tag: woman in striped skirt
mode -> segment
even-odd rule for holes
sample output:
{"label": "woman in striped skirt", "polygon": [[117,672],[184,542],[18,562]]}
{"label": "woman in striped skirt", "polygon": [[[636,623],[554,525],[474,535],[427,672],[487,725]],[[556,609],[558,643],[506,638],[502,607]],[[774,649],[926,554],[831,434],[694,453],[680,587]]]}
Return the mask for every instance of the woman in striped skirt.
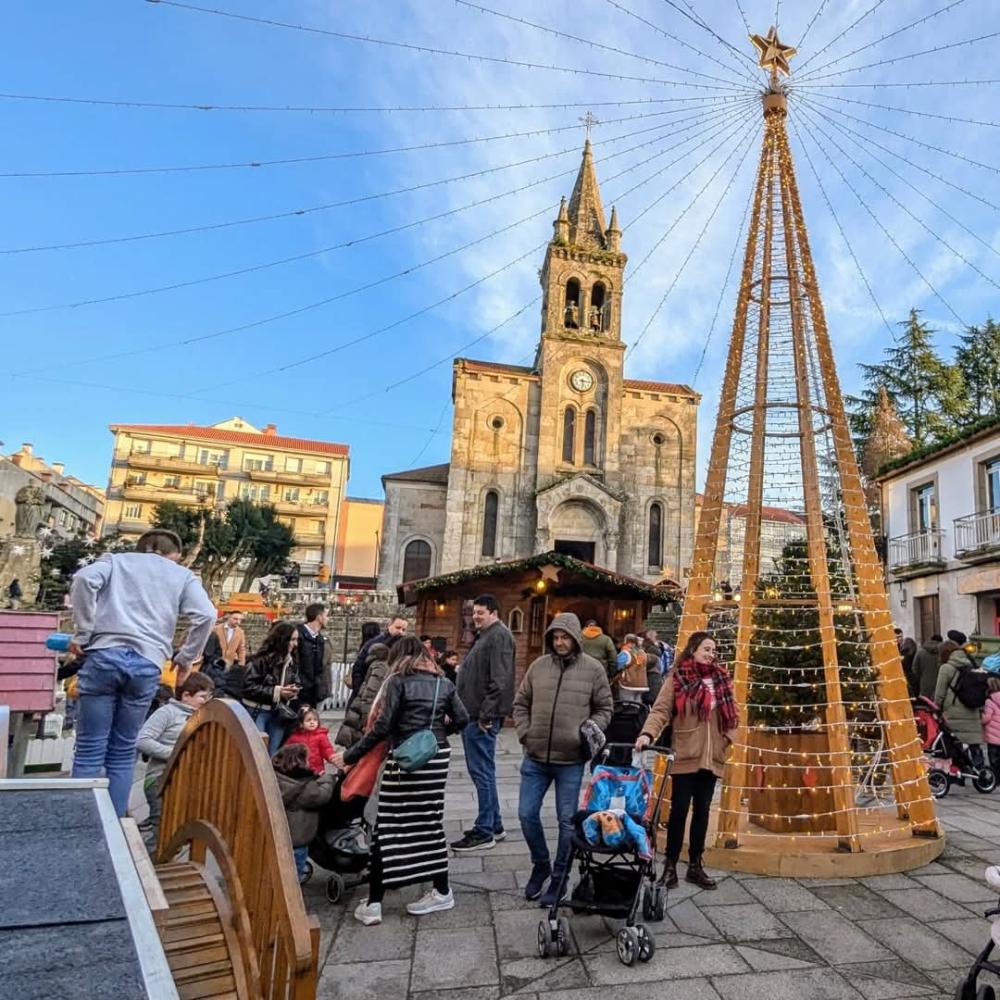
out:
{"label": "woman in striped skirt", "polygon": [[393,749],[420,730],[430,728],[438,740],[438,753],[422,767],[406,773],[393,761],[391,752],[384,768],[378,793],[376,821],[372,837],[371,873],[368,896],[354,911],[354,917],[366,926],[382,922],[382,903],[386,889],[430,881],[433,887],[419,901],[406,905],[409,913],[419,915],[452,908],[455,901],[448,882],[448,854],[443,823],[445,789],[451,754],[448,735],[462,730],[469,718],[452,682],[446,678],[416,636],[405,636],[394,645],[390,658],[390,674],[372,712],[378,714],[363,737],[344,752],[342,762],[352,765],[384,739]]}

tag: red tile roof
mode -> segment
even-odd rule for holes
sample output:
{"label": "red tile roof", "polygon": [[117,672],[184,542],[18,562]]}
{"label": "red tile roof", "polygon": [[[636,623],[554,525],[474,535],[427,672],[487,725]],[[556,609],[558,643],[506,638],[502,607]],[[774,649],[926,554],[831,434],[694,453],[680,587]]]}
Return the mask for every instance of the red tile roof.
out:
{"label": "red tile roof", "polygon": [[259,445],[264,447],[293,449],[331,455],[349,456],[349,446],[342,444],[269,434],[244,432],[207,427],[190,424],[184,425],[143,425],[120,424],[109,426],[112,431],[121,431],[178,436],[190,439],[196,439],[247,445]]}
{"label": "red tile roof", "polygon": [[624,388],[667,393],[675,395],[684,395],[694,397],[699,397],[698,393],[688,386],[681,384],[641,380],[625,379],[623,383]]}
{"label": "red tile roof", "polygon": [[[787,509],[770,506],[762,506],[761,511],[763,520],[781,523],[805,525],[806,521],[803,515]],[[732,517],[746,517],[748,509],[748,504],[741,504],[725,503]],[[695,493],[695,506],[703,505],[705,496],[701,493]]]}

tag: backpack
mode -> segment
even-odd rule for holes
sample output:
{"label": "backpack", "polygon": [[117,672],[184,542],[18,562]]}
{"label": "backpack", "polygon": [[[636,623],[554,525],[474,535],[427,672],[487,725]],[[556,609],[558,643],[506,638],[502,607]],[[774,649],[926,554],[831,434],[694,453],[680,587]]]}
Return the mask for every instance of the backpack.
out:
{"label": "backpack", "polygon": [[969,664],[958,669],[950,687],[957,700],[967,708],[974,710],[980,709],[984,707],[989,697],[988,678],[987,672],[977,667],[967,653]]}
{"label": "backpack", "polygon": [[646,670],[646,653],[638,648],[630,651],[622,650],[618,657],[619,670],[612,680],[613,684],[630,688],[647,689],[648,685]]}

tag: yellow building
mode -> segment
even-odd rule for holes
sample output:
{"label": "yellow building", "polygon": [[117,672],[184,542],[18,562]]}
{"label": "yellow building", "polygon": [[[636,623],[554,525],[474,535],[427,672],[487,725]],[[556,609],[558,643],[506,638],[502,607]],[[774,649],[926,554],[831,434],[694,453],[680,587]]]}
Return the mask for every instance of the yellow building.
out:
{"label": "yellow building", "polygon": [[335,586],[339,589],[374,588],[378,570],[377,561],[384,506],[381,500],[348,497],[344,502],[341,520],[341,531],[337,545]]}
{"label": "yellow building", "polygon": [[[149,528],[156,503],[171,501],[196,507],[208,504],[220,509],[236,497],[273,504],[282,520],[292,528],[297,544],[290,558],[299,564],[303,579],[314,579],[322,562],[337,569],[335,559],[341,538],[349,467],[348,445],[281,436],[273,423],[260,430],[237,416],[211,426],[119,424],[110,427],[115,437],[104,522],[104,534],[115,531],[134,536]],[[370,544],[374,560],[374,539]]]}

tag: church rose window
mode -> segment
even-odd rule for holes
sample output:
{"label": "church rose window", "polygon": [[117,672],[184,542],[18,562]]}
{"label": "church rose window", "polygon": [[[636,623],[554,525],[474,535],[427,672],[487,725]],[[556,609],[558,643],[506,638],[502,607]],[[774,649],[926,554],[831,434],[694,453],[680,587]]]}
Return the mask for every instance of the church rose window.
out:
{"label": "church rose window", "polygon": [[567,407],[564,413],[563,441],[562,458],[563,462],[570,464],[574,463],[575,447],[574,449],[576,415],[575,410],[571,407]]}
{"label": "church rose window", "polygon": [[402,582],[425,578],[431,575],[431,546],[425,541],[417,539],[408,543],[404,551],[404,558],[402,578]]}
{"label": "church rose window", "polygon": [[499,430],[503,428],[505,422],[502,416],[496,415],[490,419],[490,427],[494,430]]}
{"label": "church rose window", "polygon": [[587,411],[585,418],[584,441],[584,464],[591,465],[596,465],[596,411],[592,409]]}
{"label": "church rose window", "polygon": [[649,509],[648,534],[648,547],[647,564],[651,567],[660,567],[662,563],[662,505],[658,503],[652,503]]}
{"label": "church rose window", "polygon": [[498,512],[498,495],[496,491],[491,490],[486,493],[484,500],[483,530],[482,541],[482,555],[492,557],[496,555],[496,543]]}
{"label": "church rose window", "polygon": [[663,445],[665,441],[665,437],[662,433],[656,432],[651,437],[652,442],[655,446],[659,447]]}

